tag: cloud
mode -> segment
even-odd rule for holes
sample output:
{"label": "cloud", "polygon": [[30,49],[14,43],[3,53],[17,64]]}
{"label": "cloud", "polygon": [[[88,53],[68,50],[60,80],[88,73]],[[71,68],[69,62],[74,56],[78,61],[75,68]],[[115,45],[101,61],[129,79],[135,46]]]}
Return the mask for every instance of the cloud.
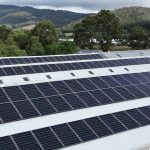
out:
{"label": "cloud", "polygon": [[0,0],[0,4],[4,4],[19,5],[23,6],[26,5],[35,7],[40,8],[48,8],[68,10],[72,11],[81,12],[97,12],[101,10],[102,9],[112,9],[110,10],[117,8],[128,6],[145,6],[150,7],[150,1],[146,0],[133,0],[135,1],[129,0]]}

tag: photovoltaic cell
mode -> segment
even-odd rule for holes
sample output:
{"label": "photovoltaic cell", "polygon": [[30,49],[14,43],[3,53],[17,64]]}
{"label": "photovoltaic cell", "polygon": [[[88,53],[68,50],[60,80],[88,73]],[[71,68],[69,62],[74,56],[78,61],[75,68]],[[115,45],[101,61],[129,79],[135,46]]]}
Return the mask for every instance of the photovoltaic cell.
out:
{"label": "photovoltaic cell", "polygon": [[49,100],[47,100],[44,98],[39,98],[37,99],[33,99],[32,102],[34,105],[42,115],[50,114],[55,113],[56,113],[56,110],[52,107],[48,101]]}
{"label": "photovoltaic cell", "polygon": [[12,101],[15,101],[26,100],[27,98],[18,86],[12,86],[10,87],[4,87],[4,89],[5,91]]}
{"label": "photovoltaic cell", "polygon": [[69,124],[71,127],[78,135],[81,139],[82,141],[86,141],[97,138],[96,136],[90,128],[82,121],[77,121],[73,122],[69,123]]}
{"label": "photovoltaic cell", "polygon": [[0,149],[3,150],[17,150],[17,149],[9,136],[5,137],[1,137],[0,140]]}
{"label": "photovoltaic cell", "polygon": [[100,120],[101,118],[108,126],[108,128],[109,126],[111,130],[115,133],[121,132],[127,130],[113,115],[109,114],[110,115],[106,115],[100,116]]}
{"label": "photovoltaic cell", "polygon": [[76,135],[70,128],[67,124],[60,124],[62,125],[57,125],[53,127],[52,128],[52,129],[57,135],[66,147],[67,146],[68,146],[82,142],[80,140]]}
{"label": "photovoltaic cell", "polygon": [[87,106],[81,101],[79,97],[78,97],[74,94],[65,94],[67,95],[63,95],[64,99],[72,106],[72,108],[76,109],[79,108],[83,108]]}
{"label": "photovoltaic cell", "polygon": [[33,133],[39,141],[42,146],[45,150],[49,150],[58,149],[62,147],[63,147],[63,146],[54,134],[50,129],[51,128],[46,128],[42,129],[34,130]]}
{"label": "photovoltaic cell", "polygon": [[4,123],[5,122],[9,122],[14,121],[22,119],[21,118],[18,113],[15,109],[12,104],[8,103],[4,103],[6,104],[0,104],[0,116]]}
{"label": "photovoltaic cell", "polygon": [[42,150],[42,149],[37,142],[31,133],[32,132],[27,132],[18,134],[12,136],[13,138],[20,150]]}
{"label": "photovoltaic cell", "polygon": [[99,137],[109,136],[108,135],[112,134],[111,130],[97,117],[92,117],[94,118],[85,119],[85,121],[92,129]]}
{"label": "photovoltaic cell", "polygon": [[24,118],[29,118],[39,116],[38,112],[34,109],[33,105],[27,100],[26,101],[22,101],[16,102],[14,104],[19,111],[20,113],[23,117]]}
{"label": "photovoltaic cell", "polygon": [[120,112],[118,113],[114,113],[114,116],[118,118],[128,129],[131,129],[139,127],[140,125],[133,119],[127,114],[124,112]]}
{"label": "photovoltaic cell", "polygon": [[53,97],[49,97],[48,99],[50,103],[52,103],[53,106],[59,111],[66,111],[71,110],[71,108],[65,101],[61,96],[51,96]]}
{"label": "photovoltaic cell", "polygon": [[147,118],[136,109],[131,109],[133,110],[127,110],[126,112],[136,120],[139,124],[143,126],[144,125],[146,125],[150,123],[150,120]]}

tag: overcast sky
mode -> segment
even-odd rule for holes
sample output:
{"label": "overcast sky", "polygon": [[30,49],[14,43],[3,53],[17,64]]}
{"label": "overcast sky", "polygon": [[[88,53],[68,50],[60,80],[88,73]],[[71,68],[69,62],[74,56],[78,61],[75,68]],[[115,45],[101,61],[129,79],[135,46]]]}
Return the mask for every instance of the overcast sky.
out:
{"label": "overcast sky", "polygon": [[77,12],[88,13],[94,12],[97,12],[102,9],[112,9],[110,10],[117,8],[128,6],[143,6],[150,7],[150,0],[0,0],[0,4],[21,5],[19,6],[32,6],[37,8],[41,8],[41,9],[45,8],[59,10],[57,9],[66,10]]}

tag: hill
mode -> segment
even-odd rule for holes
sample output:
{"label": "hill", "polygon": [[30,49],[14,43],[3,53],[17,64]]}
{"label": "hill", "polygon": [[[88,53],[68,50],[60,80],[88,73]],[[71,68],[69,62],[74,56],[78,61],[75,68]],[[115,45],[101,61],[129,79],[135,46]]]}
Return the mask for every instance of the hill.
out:
{"label": "hill", "polygon": [[[126,7],[118,9],[113,10],[112,13],[114,13],[120,20],[121,25],[126,28],[128,29],[132,27],[133,26],[138,25],[143,27],[147,29],[149,29],[150,27],[150,8],[144,7],[138,7],[134,6],[136,7]],[[81,21],[76,21],[78,22],[75,22],[63,27],[64,30],[73,30],[73,28],[75,25],[76,24],[80,22]]]}
{"label": "hill", "polygon": [[144,7],[126,7],[118,9],[117,9],[113,11],[112,11],[120,20],[121,24],[125,26],[130,25],[139,25],[147,28],[148,27],[150,26],[150,8]]}
{"label": "hill", "polygon": [[0,24],[15,25],[31,24],[36,23],[44,19],[48,19],[52,21],[56,26],[61,27],[63,26],[71,23],[81,19],[89,15],[89,14],[76,13],[67,11],[57,10],[59,11],[44,9],[37,9],[30,7],[23,7],[7,5],[0,5]]}

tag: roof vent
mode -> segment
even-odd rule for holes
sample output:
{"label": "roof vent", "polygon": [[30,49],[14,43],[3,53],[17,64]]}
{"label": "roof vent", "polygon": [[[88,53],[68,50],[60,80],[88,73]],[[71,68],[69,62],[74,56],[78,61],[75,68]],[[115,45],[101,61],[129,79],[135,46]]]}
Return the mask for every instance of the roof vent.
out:
{"label": "roof vent", "polygon": [[46,76],[48,79],[52,79],[50,75],[46,75]]}
{"label": "roof vent", "polygon": [[23,80],[27,82],[28,81],[30,80],[26,77],[24,77]]}
{"label": "roof vent", "polygon": [[123,68],[127,71],[129,71],[129,69],[127,68]]}
{"label": "roof vent", "polygon": [[69,73],[73,76],[77,76],[73,73]]}
{"label": "roof vent", "polygon": [[92,71],[88,71],[89,73],[89,74],[93,75],[94,73]]}
{"label": "roof vent", "polygon": [[111,69],[109,69],[110,72],[115,72]]}
{"label": "roof vent", "polygon": [[2,80],[0,80],[0,84],[4,84]]}

